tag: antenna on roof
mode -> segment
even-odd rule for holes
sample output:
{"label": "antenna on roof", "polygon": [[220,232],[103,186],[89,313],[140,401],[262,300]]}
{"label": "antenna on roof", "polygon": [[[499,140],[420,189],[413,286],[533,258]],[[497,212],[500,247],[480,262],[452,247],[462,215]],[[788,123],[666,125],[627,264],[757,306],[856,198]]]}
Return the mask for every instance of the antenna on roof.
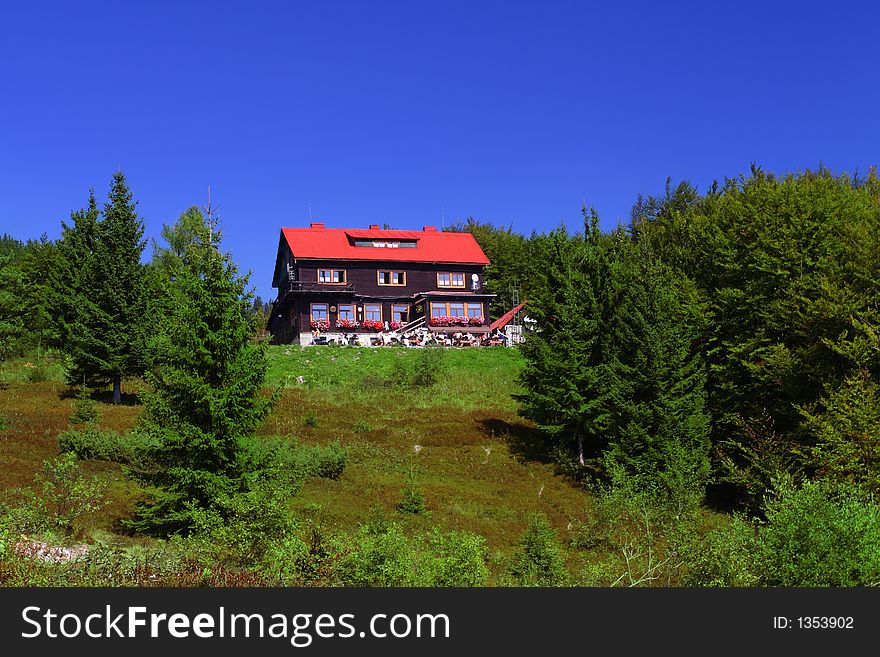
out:
{"label": "antenna on roof", "polygon": [[312,215],[311,204],[309,200],[308,204],[309,216],[310,223],[312,220]]}
{"label": "antenna on roof", "polygon": [[445,208],[441,207],[441,227],[444,231],[445,229]]}

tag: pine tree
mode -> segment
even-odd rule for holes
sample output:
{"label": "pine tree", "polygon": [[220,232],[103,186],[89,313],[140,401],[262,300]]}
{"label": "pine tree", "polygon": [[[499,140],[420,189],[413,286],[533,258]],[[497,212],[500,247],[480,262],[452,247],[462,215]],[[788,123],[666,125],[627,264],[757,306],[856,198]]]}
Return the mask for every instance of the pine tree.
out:
{"label": "pine tree", "polygon": [[52,323],[55,345],[70,355],[75,351],[78,338],[82,329],[81,315],[85,304],[90,300],[89,293],[97,236],[97,224],[100,214],[93,190],[90,190],[87,208],[71,212],[71,224],[62,221],[62,233],[57,245],[57,259],[47,274],[49,282],[49,300],[54,310]]}
{"label": "pine tree", "polygon": [[272,400],[260,394],[267,367],[266,344],[251,339],[251,327],[246,317],[249,304],[246,277],[241,277],[229,257],[219,251],[219,236],[202,221],[196,232],[196,239],[185,248],[169,291],[171,302],[152,343],[153,365],[146,375],[152,391],[145,395],[144,428],[159,438],[161,446],[154,455],[157,468],[148,478],[161,488],[153,503],[142,505],[131,526],[137,530],[164,535],[192,530],[200,510],[209,509],[223,513],[233,496],[247,488],[249,472],[256,466],[249,461],[247,442],[269,411]]}
{"label": "pine tree", "polygon": [[113,383],[113,403],[121,403],[121,381],[123,377],[142,373],[145,365],[145,336],[148,323],[144,268],[139,259],[144,248],[143,227],[135,211],[136,204],[122,172],[118,171],[114,175],[102,220],[96,221],[96,205],[91,197],[89,209],[74,215],[74,227],[62,236],[62,243],[71,241],[62,251],[65,257],[62,273],[71,277],[66,284],[69,293],[68,308],[62,311],[62,346],[70,355],[71,365],[68,371],[68,381],[72,384],[102,385]]}
{"label": "pine tree", "polygon": [[627,380],[626,394],[615,398],[609,432],[609,446],[603,458],[605,467],[614,475],[632,478],[636,488],[648,492],[657,500],[670,503],[679,508],[692,507],[700,502],[709,476],[709,417],[706,407],[706,373],[704,359],[697,346],[705,328],[704,308],[692,283],[655,261],[642,242],[634,245],[627,252],[626,294],[622,298],[618,335],[622,338],[615,374]]}
{"label": "pine tree", "polygon": [[522,349],[526,362],[521,378],[527,392],[520,397],[522,414],[534,421],[560,458],[576,443],[581,466],[589,455],[614,475],[628,476],[637,487],[689,505],[699,498],[708,473],[708,416],[705,410],[705,373],[700,355],[695,349],[703,324],[703,309],[693,285],[656,261],[647,242],[636,241],[622,231],[602,235],[595,212],[585,213],[585,236],[572,238],[559,229],[545,238],[545,273],[529,302],[529,316],[536,321],[536,329],[528,333]]}

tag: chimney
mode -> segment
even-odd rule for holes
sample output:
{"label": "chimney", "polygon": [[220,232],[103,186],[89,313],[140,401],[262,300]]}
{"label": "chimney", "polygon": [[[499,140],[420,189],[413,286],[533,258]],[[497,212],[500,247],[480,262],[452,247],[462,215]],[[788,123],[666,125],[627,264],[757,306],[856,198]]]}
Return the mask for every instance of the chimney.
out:
{"label": "chimney", "polygon": [[323,222],[313,222],[311,223],[310,224],[310,228],[314,230],[323,230],[325,226]]}
{"label": "chimney", "polygon": [[436,226],[423,226],[423,232],[435,232],[437,231]]}
{"label": "chimney", "polygon": [[377,224],[370,224],[369,226],[369,230],[380,230],[380,226]]}

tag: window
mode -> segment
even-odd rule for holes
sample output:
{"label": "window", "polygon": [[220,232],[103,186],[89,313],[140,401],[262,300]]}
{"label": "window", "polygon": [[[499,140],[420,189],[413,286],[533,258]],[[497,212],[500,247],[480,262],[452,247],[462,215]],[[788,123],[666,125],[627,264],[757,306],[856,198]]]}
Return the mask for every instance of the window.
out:
{"label": "window", "polygon": [[441,302],[431,302],[431,318],[446,317],[458,317],[462,318],[475,319],[483,317],[483,303]]}
{"label": "window", "polygon": [[392,307],[392,320],[397,322],[404,323],[408,322],[409,308],[407,305],[401,305],[394,304]]}
{"label": "window", "polygon": [[346,274],[345,270],[322,269],[318,269],[317,274],[318,282],[322,283],[337,284],[344,284],[346,281]]}
{"label": "window", "polygon": [[313,321],[322,320],[328,320],[328,304],[324,303],[312,303],[311,306],[311,318]]}
{"label": "window", "polygon": [[384,241],[361,239],[356,239],[353,244],[357,247],[386,248],[416,248],[417,244],[415,240]]}
{"label": "window", "polygon": [[406,277],[405,272],[397,271],[377,271],[377,277],[378,285],[383,286],[404,286],[406,283]]}
{"label": "window", "polygon": [[437,277],[439,287],[455,287],[464,288],[465,286],[464,272],[438,272]]}
{"label": "window", "polygon": [[381,304],[364,304],[364,319],[372,321],[382,321]]}
{"label": "window", "polygon": [[338,319],[355,320],[355,313],[353,304],[338,304]]}

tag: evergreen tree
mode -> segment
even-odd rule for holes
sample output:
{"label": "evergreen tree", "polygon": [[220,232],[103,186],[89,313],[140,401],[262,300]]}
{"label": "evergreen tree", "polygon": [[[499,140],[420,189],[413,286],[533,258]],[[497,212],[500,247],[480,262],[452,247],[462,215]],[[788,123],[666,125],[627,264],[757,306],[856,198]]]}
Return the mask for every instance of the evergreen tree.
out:
{"label": "evergreen tree", "polygon": [[157,468],[148,478],[161,488],[153,502],[140,507],[132,528],[152,533],[167,534],[191,531],[201,511],[208,509],[222,514],[229,513],[235,496],[248,488],[259,465],[253,462],[248,446],[250,437],[269,412],[272,399],[259,395],[267,367],[266,344],[251,339],[251,328],[246,316],[249,305],[246,277],[240,277],[230,258],[219,251],[218,235],[202,222],[195,231],[195,239],[184,248],[169,293],[173,299],[152,343],[153,365],[146,375],[153,391],[145,394],[144,428],[158,437],[162,446],[153,454]]}
{"label": "evergreen tree", "polygon": [[568,237],[561,229],[546,237],[545,275],[529,304],[529,314],[536,322],[536,329],[528,333],[522,349],[526,362],[521,379],[527,392],[520,397],[523,414],[537,424],[557,454],[564,454],[576,441],[581,465],[589,454],[614,474],[632,477],[638,486],[677,504],[692,504],[700,498],[708,473],[708,417],[705,410],[705,370],[696,347],[703,323],[703,309],[693,285],[655,260],[648,243],[635,241],[621,231],[603,236],[595,213],[586,213],[585,236]]}
{"label": "evergreen tree", "polygon": [[27,311],[24,301],[25,287],[25,280],[14,252],[8,252],[0,255],[0,362],[19,351],[24,340],[25,332],[25,319]]}
{"label": "evergreen tree", "polygon": [[[136,203],[121,171],[115,173],[101,221],[95,221],[96,206],[91,198],[89,209],[74,216],[74,227],[61,240],[71,239],[70,248],[62,250],[70,259],[65,262],[65,270],[72,275],[68,285],[71,291],[70,300],[77,306],[71,310],[72,323],[65,322],[63,346],[72,360],[67,376],[70,383],[94,386],[113,383],[113,403],[121,403],[121,381],[123,377],[142,373],[145,365],[145,338],[148,319],[144,268],[139,259],[144,248],[143,227],[135,211]],[[71,271],[78,266],[83,268],[78,272]]]}
{"label": "evergreen tree", "polygon": [[527,392],[519,398],[522,414],[533,421],[548,439],[550,451],[565,454],[576,442],[580,464],[584,465],[586,450],[596,455],[606,444],[606,429],[610,420],[606,398],[611,392],[608,387],[609,366],[602,299],[611,293],[604,285],[608,275],[605,253],[607,245],[599,230],[597,216],[593,213],[587,217],[585,237],[570,237],[562,227],[554,231],[541,240],[546,256],[535,292],[529,302],[529,315],[536,323],[536,330],[529,332],[521,348],[526,362],[520,378]]}
{"label": "evergreen tree", "polygon": [[75,353],[79,337],[84,329],[83,322],[84,305],[91,302],[90,287],[97,237],[97,225],[100,214],[93,190],[90,191],[87,207],[71,213],[71,225],[62,221],[61,237],[57,244],[57,259],[47,274],[49,282],[49,300],[54,309],[53,331],[56,345],[68,354]]}

